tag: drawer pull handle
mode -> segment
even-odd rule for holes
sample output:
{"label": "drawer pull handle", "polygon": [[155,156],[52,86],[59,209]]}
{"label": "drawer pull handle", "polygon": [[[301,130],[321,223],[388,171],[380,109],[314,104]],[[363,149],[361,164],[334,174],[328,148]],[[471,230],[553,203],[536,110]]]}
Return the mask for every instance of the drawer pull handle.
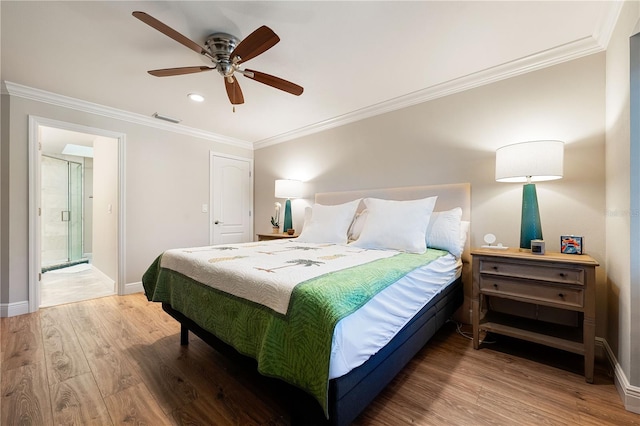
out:
{"label": "drawer pull handle", "polygon": [[567,274],[562,272],[558,274],[561,276],[559,277],[566,278],[567,276]]}
{"label": "drawer pull handle", "polygon": [[558,296],[562,299],[564,299],[564,294],[563,293],[559,293]]}
{"label": "drawer pull handle", "polygon": [[492,267],[496,272],[498,270],[498,266],[494,266]]}
{"label": "drawer pull handle", "polygon": [[493,286],[495,289],[498,289],[498,284],[494,283]]}

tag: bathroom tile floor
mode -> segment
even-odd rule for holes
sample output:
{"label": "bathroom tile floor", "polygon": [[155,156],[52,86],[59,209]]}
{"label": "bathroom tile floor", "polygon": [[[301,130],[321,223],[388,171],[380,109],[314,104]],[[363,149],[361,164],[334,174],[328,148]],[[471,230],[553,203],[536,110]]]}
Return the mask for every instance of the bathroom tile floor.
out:
{"label": "bathroom tile floor", "polygon": [[41,289],[41,301],[40,308],[75,302],[101,297],[115,295],[115,287],[114,282],[110,280],[102,273],[89,264],[81,264],[65,268],[46,272],[42,274]]}

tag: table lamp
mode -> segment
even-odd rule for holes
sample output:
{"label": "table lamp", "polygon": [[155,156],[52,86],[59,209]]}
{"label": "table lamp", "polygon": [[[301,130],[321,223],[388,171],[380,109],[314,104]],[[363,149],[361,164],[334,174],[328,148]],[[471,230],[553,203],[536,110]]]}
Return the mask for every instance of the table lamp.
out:
{"label": "table lamp", "polygon": [[563,175],[563,164],[564,142],[551,140],[541,140],[512,144],[499,148],[496,152],[495,180],[499,182],[524,182],[522,203],[520,249],[531,249],[531,240],[543,239],[536,189],[534,182],[560,179]]}
{"label": "table lamp", "polygon": [[293,229],[292,223],[291,204],[290,198],[300,198],[302,187],[302,182],[297,180],[281,179],[275,181],[275,198],[286,198],[283,228],[283,232],[286,233],[289,229]]}

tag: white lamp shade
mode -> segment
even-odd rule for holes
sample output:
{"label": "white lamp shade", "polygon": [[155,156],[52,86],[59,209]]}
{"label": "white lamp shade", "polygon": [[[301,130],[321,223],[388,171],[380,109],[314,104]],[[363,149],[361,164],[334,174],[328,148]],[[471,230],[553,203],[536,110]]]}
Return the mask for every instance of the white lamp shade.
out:
{"label": "white lamp shade", "polygon": [[563,178],[563,170],[564,143],[560,141],[548,140],[542,140],[513,144],[499,148],[496,152],[496,157],[495,180],[501,182],[528,182],[529,177],[531,181],[543,181]]}
{"label": "white lamp shade", "polygon": [[302,182],[297,180],[292,180],[282,179],[275,181],[275,198],[299,198],[302,193]]}

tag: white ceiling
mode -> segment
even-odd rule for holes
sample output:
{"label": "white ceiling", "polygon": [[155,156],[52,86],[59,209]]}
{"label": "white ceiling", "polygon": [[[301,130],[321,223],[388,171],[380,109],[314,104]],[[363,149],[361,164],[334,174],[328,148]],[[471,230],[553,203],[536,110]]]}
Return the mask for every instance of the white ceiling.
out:
{"label": "white ceiling", "polygon": [[[122,1],[100,2],[96,1],[44,2],[0,1],[1,26],[1,75],[6,81],[149,117],[156,112],[181,119],[180,125],[231,141],[262,146],[409,105],[603,50],[620,10],[620,2],[588,1],[519,1],[309,2]],[[281,37],[280,43],[244,65],[248,67],[281,77],[305,87],[300,98],[239,76],[246,103],[233,112],[226,95],[222,78],[217,72],[160,78],[148,75],[150,69],[212,64],[206,59],[131,16],[134,9],[146,12],[201,45],[212,32],[228,32],[242,39],[261,25],[267,25]],[[198,105],[186,98],[191,91],[205,95],[206,101]]]}

